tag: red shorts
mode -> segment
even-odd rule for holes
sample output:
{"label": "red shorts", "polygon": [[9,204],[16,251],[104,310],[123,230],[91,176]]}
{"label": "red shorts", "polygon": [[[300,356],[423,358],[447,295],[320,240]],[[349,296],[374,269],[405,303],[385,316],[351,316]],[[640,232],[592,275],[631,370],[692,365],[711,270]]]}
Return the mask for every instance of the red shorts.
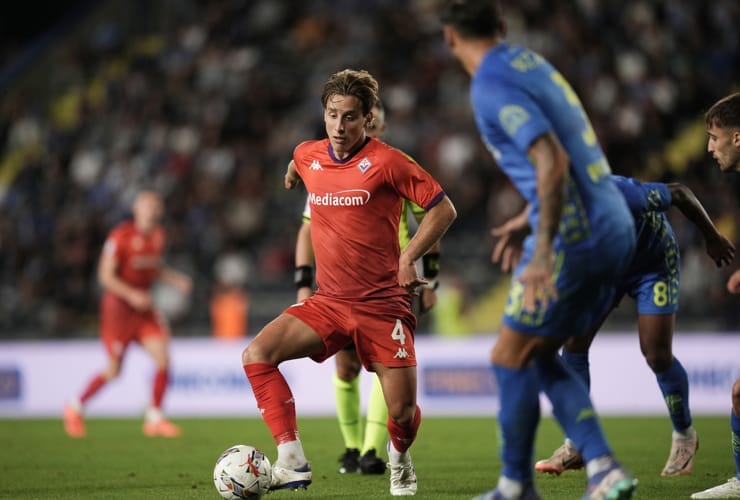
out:
{"label": "red shorts", "polygon": [[303,302],[287,308],[284,312],[298,318],[314,330],[323,340],[325,349],[323,353],[310,357],[315,361],[322,362],[343,348],[350,342],[354,342],[360,360],[367,371],[374,371],[370,364],[377,363],[387,367],[408,367],[417,365],[414,346],[414,330],[416,326],[416,319],[411,310],[411,298],[401,296],[360,301],[348,301],[315,294]]}
{"label": "red shorts", "polygon": [[121,359],[127,347],[132,340],[141,343],[143,339],[160,337],[165,339],[169,337],[169,330],[167,324],[156,310],[151,310],[143,312],[136,311],[120,299],[109,294],[105,294],[101,302],[100,319],[100,330],[103,343],[110,357]]}

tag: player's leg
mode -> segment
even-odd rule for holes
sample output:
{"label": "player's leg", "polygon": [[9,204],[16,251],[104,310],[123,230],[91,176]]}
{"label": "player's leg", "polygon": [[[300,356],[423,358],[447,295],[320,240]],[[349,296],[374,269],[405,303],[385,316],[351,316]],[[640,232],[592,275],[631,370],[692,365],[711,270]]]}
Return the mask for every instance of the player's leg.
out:
{"label": "player's leg", "polygon": [[100,328],[101,336],[101,341],[106,351],[108,359],[105,369],[101,372],[94,375],[88,382],[79,397],[64,405],[63,416],[65,430],[70,437],[83,437],[87,434],[84,419],[84,409],[87,402],[94,396],[110,381],[119,376],[123,357],[130,341],[128,331],[123,328],[131,323],[118,321],[119,317],[116,312],[109,307],[104,300],[101,310]]}
{"label": "player's leg", "polygon": [[339,351],[335,355],[336,372],[333,379],[337,417],[346,450],[339,458],[340,464],[339,473],[347,473],[356,472],[359,467],[359,452],[362,442],[362,435],[359,380],[361,365],[353,344]]}
{"label": "player's leg", "polygon": [[[498,417],[498,423],[502,442],[500,447],[503,466],[496,489],[492,494],[498,498],[540,498],[533,485],[532,466],[535,433],[540,419],[539,391],[540,387],[536,371],[531,362],[538,351],[543,348],[546,339],[540,336],[526,335],[503,324],[491,354],[492,368],[498,382],[500,407]],[[550,348],[551,356],[555,356],[556,344]]]}
{"label": "player's leg", "polygon": [[152,392],[150,404],[146,411],[144,423],[142,429],[145,434],[150,437],[158,436],[171,438],[179,436],[181,432],[178,426],[166,419],[162,411],[162,403],[168,387],[170,362],[169,349],[169,334],[165,327],[153,320],[142,328],[140,343],[142,347],[152,358],[155,364],[155,373],[152,384]]}
{"label": "player's leg", "polygon": [[388,432],[387,427],[388,413],[381,384],[378,377],[374,376],[368,403],[363,447],[359,463],[361,473],[366,474],[384,474],[386,467],[386,463],[379,455],[385,448],[388,441]]}
{"label": "player's leg", "polygon": [[[588,353],[593,340],[609,314],[604,314],[587,335],[571,337],[566,340],[562,348],[561,357],[564,363],[570,367],[579,377],[590,392],[590,366]],[[552,455],[548,458],[540,460],[535,463],[535,471],[543,473],[560,474],[567,470],[580,470],[585,466],[583,458],[567,435],[564,443],[554,451]]]}
{"label": "player's leg", "polygon": [[703,491],[695,493],[690,496],[694,499],[740,498],[740,378],[734,382],[732,389],[732,409],[730,413],[730,421],[732,434],[731,445],[736,468],[736,472],[735,476],[721,484]]}
{"label": "player's leg", "polygon": [[[321,336],[305,322],[294,315],[283,313],[263,328],[242,353],[242,361],[255,398],[263,419],[269,428],[277,446],[278,457],[273,466],[272,489],[295,488],[306,488],[312,481],[311,469],[298,436],[295,406],[293,395],[284,377],[278,369],[278,365],[283,361],[311,356],[322,360],[337,351],[339,346],[330,351]],[[314,309],[308,304],[316,303],[316,297],[307,300],[296,314],[303,314],[307,321],[314,321],[320,327],[321,323],[328,315]]]}
{"label": "player's leg", "polygon": [[84,437],[86,434],[86,428],[84,420],[84,410],[86,403],[104,387],[107,383],[115,378],[120,374],[121,362],[120,358],[116,357],[109,357],[106,367],[103,371],[95,375],[90,379],[79,397],[65,404],[63,411],[63,417],[65,430],[70,437]]}
{"label": "player's leg", "polygon": [[375,362],[373,366],[377,373],[381,384],[388,411],[387,427],[390,438],[387,447],[388,456],[390,467],[390,491],[392,495],[397,496],[414,495],[417,490],[417,483],[416,476],[409,450],[415,439],[421,422],[421,410],[416,403],[417,374],[415,366],[395,367],[387,367]]}
{"label": "player's leg", "polygon": [[689,385],[686,371],[679,360],[672,355],[672,342],[675,320],[675,313],[668,314],[640,314],[638,320],[640,344],[641,351],[651,369],[654,373],[668,410],[673,426],[672,444],[669,456],[661,475],[666,476],[674,476],[690,474],[693,468],[694,459],[698,446],[698,438],[692,424],[691,413],[689,407]]}

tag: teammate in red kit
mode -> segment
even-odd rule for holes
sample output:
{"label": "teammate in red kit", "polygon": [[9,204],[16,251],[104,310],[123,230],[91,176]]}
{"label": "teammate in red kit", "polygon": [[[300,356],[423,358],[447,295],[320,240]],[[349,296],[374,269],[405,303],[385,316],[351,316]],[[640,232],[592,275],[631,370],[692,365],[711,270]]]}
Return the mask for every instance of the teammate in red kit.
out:
{"label": "teammate in red kit", "polygon": [[119,375],[124,355],[130,342],[137,341],[155,361],[157,370],[154,378],[151,404],[147,411],[142,431],[148,436],[177,437],[180,433],[179,428],[164,418],[161,407],[168,382],[169,356],[169,330],[152,303],[151,289],[154,282],[160,279],[170,283],[186,294],[190,292],[192,283],[189,277],[164,265],[162,259],[165,243],[165,233],[159,223],[163,210],[163,203],[160,195],[152,191],[143,191],[137,195],[133,205],[133,220],[120,223],[109,234],[104,245],[98,268],[98,278],[104,290],[100,308],[100,326],[101,338],[108,355],[108,366],[90,381],[79,398],[64,406],[64,424],[67,434],[73,437],[83,437],[86,433],[83,417],[84,404],[107,383]]}
{"label": "teammate in red kit", "polygon": [[[305,185],[311,210],[312,240],[315,258],[317,290],[313,296],[288,308],[261,331],[243,352],[242,360],[260,411],[277,444],[278,456],[273,466],[273,489],[308,487],[312,480],[312,473],[299,439],[293,394],[277,366],[283,361],[307,357],[321,363],[352,341],[365,368],[378,374],[388,409],[390,491],[392,495],[414,495],[417,490],[416,476],[408,449],[414,441],[422,415],[416,403],[416,360],[413,337],[416,321],[411,309],[412,292],[426,282],[418,276],[414,262],[421,257],[441,238],[456,216],[455,208],[436,180],[405,154],[366,134],[365,127],[373,119],[372,108],[377,100],[378,83],[367,71],[344,70],[332,75],[324,85],[322,96],[327,139],[305,142],[297,146],[285,177],[285,185],[289,190],[302,181]],[[415,235],[401,253],[399,245],[398,228],[403,198],[409,199],[427,211]]]}

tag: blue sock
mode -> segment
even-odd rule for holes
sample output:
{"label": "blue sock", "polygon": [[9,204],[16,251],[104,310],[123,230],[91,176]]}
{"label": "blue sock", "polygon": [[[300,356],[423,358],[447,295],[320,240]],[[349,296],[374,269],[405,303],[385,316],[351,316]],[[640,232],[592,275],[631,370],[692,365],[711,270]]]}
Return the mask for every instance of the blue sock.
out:
{"label": "blue sock", "polygon": [[689,389],[687,373],[677,358],[673,357],[673,362],[669,369],[661,373],[656,373],[656,377],[657,381],[666,403],[673,426],[675,431],[684,431],[693,424],[689,407]]}
{"label": "blue sock", "polygon": [[588,391],[590,391],[590,382],[589,359],[588,353],[573,353],[563,350],[561,356],[564,362],[575,371],[584,382]]}
{"label": "blue sock", "polygon": [[518,481],[531,481],[533,477],[533,460],[535,435],[540,416],[538,379],[534,368],[514,369],[507,368],[494,364],[492,368],[498,383],[500,398],[500,408],[498,418],[501,433],[501,456],[503,464],[502,475],[510,479]]}
{"label": "blue sock", "polygon": [[570,368],[565,365],[559,355],[554,357],[537,359],[536,365],[541,387],[547,395],[553,406],[553,413],[566,435],[571,440],[587,462],[594,458],[612,454],[601,427],[599,420],[591,402],[586,387],[578,376]]}
{"label": "blue sock", "polygon": [[730,421],[732,433],[732,449],[735,462],[736,466],[736,476],[739,481],[740,479],[740,416],[735,415],[732,410],[731,413]]}

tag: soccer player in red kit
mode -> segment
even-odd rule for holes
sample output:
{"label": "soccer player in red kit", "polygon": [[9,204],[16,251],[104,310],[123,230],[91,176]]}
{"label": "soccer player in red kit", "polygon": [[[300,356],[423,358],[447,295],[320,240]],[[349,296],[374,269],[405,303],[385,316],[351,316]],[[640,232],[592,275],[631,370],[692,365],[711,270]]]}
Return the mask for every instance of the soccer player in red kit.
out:
{"label": "soccer player in red kit", "polygon": [[[411,297],[417,287],[426,282],[418,276],[414,262],[421,257],[441,238],[456,216],[455,208],[436,180],[404,153],[366,135],[365,127],[373,119],[372,110],[378,95],[378,82],[366,71],[344,70],[332,75],[323,86],[322,100],[327,139],[305,142],[297,146],[285,177],[285,185],[289,190],[302,181],[305,185],[311,210],[312,240],[317,271],[317,291],[313,296],[288,308],[261,331],[243,352],[242,360],[260,411],[277,444],[278,456],[273,466],[273,489],[306,488],[312,481],[311,469],[299,439],[293,395],[278,366],[283,361],[307,357],[321,363],[352,341],[365,368],[378,374],[388,409],[390,491],[393,496],[414,495],[417,490],[416,476],[408,449],[414,440],[421,420],[420,410],[416,403],[416,360],[413,337],[416,321],[411,309]],[[428,211],[415,234],[402,253],[399,246],[398,229],[403,197]]]}
{"label": "soccer player in red kit", "polygon": [[165,243],[165,233],[159,223],[163,210],[163,203],[160,195],[152,191],[141,191],[133,203],[133,220],[122,222],[112,230],[105,241],[98,269],[98,278],[104,290],[100,308],[100,326],[101,338],[108,355],[108,364],[105,370],[92,378],[78,399],[66,404],[64,410],[64,424],[67,434],[72,437],[83,437],[86,433],[83,417],[83,408],[86,402],[108,382],[119,375],[124,355],[130,342],[138,342],[155,361],[157,370],[154,378],[151,405],[147,410],[143,430],[147,436],[177,437],[181,430],[163,417],[161,406],[168,382],[169,356],[169,329],[152,302],[151,289],[154,282],[159,279],[169,282],[187,295],[193,286],[189,277],[164,265],[162,259]]}

